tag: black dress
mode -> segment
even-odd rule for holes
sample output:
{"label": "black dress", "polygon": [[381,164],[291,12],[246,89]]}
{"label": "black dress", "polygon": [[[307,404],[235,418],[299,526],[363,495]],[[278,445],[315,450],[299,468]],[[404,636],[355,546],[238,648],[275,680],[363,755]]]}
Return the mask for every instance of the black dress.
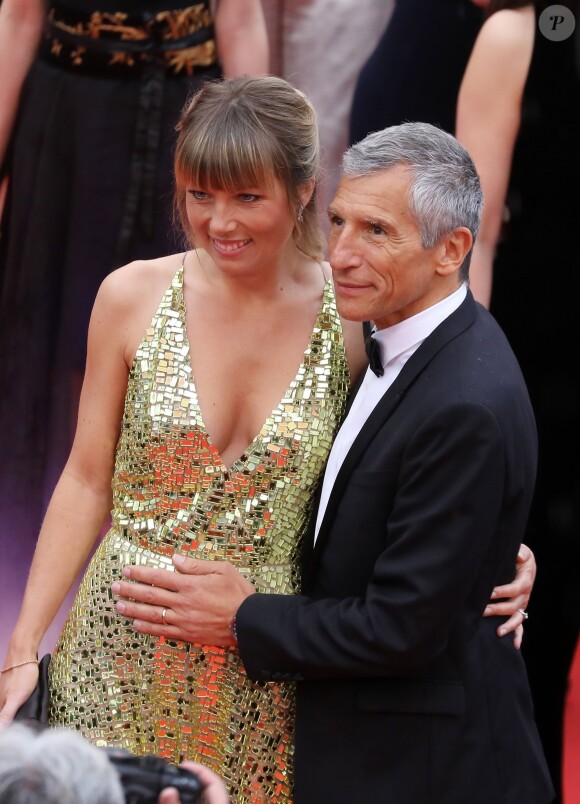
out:
{"label": "black dress", "polygon": [[136,258],[151,258],[181,250],[183,243],[172,222],[172,155],[176,123],[188,95],[204,80],[221,76],[208,0],[186,8],[188,4],[173,0],[165,12],[163,3],[125,0],[99,2],[99,12],[85,11],[86,3],[49,3],[46,34],[25,83],[7,164],[10,184],[0,243],[0,456],[0,540],[2,563],[8,575],[28,564],[43,512],[70,449],[83,370],[89,315],[100,283],[111,270]]}
{"label": "black dress", "polygon": [[355,87],[349,123],[349,144],[360,141],[370,132],[404,122],[419,121],[437,125],[450,132],[454,132],[456,99],[463,73],[482,19],[482,11],[469,0],[397,0],[386,28],[375,49],[361,70]]}
{"label": "black dress", "polygon": [[580,626],[577,569],[580,563],[580,470],[578,460],[580,437],[580,387],[577,352],[577,298],[579,201],[575,192],[566,192],[566,185],[575,189],[580,183],[580,69],[574,58],[580,34],[577,22],[575,35],[563,41],[550,41],[537,30],[524,96],[521,127],[515,146],[508,196],[510,215],[494,264],[493,292],[490,309],[506,333],[520,363],[529,390],[537,422],[539,441],[538,477],[526,540],[535,552],[539,571],[530,603],[522,650],[528,670],[538,727],[560,803],[563,719],[567,680]]}

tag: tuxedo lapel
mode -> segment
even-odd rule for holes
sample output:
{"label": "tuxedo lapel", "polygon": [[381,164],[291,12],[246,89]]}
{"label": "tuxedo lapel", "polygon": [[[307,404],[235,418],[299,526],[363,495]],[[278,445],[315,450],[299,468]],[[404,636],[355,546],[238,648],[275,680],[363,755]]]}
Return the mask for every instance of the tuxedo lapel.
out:
{"label": "tuxedo lapel", "polygon": [[383,396],[361,429],[345,458],[334,483],[311,557],[309,571],[313,571],[317,559],[324,547],[337,509],[353,471],[358,466],[366,451],[378,432],[402,401],[408,388],[416,381],[438,352],[473,323],[476,313],[476,305],[469,290],[467,296],[459,308],[437,327],[407,362],[396,379]]}

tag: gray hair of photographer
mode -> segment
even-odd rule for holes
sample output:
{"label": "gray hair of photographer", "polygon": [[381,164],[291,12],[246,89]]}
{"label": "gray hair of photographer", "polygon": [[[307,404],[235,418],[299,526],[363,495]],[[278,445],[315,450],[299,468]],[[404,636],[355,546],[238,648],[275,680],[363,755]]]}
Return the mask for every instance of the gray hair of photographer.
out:
{"label": "gray hair of photographer", "polygon": [[[34,729],[19,723],[14,723],[0,732],[0,804],[125,804],[125,795],[120,778],[107,753],[89,742],[77,732],[63,728]],[[229,796],[220,778],[208,768],[197,763],[185,761],[182,766],[197,775],[203,787],[202,804],[229,804]],[[181,804],[179,791],[169,787],[160,792],[157,804]]]}
{"label": "gray hair of photographer", "polygon": [[106,754],[87,741],[76,732],[65,729],[48,729],[39,731],[20,724],[13,724],[0,732],[0,803],[5,804],[115,804],[124,804],[125,798],[119,777]]}

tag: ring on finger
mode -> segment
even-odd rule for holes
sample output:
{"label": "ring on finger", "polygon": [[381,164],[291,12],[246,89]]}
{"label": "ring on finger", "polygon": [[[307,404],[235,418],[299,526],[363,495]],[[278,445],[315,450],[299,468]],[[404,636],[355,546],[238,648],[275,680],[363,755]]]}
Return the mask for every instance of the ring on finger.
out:
{"label": "ring on finger", "polygon": [[161,619],[163,624],[166,625],[167,625],[166,617],[167,609],[168,608],[163,608],[161,614]]}
{"label": "ring on finger", "polygon": [[519,608],[518,611],[522,616],[524,620],[527,620],[529,616],[529,614],[523,609]]}

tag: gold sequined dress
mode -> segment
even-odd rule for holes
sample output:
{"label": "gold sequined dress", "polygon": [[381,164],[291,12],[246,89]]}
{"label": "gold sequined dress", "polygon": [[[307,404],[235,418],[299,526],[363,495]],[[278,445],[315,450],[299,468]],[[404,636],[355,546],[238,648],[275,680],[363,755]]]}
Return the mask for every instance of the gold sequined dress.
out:
{"label": "gold sequined dress", "polygon": [[245,452],[229,469],[225,467],[203,424],[192,372],[186,333],[182,266],[174,277],[136,353],[130,374],[113,481],[112,525],[90,563],[53,656],[51,667],[51,723],[77,728],[96,744],[117,744],[139,754],[156,753],[176,763],[185,757],[206,763],[226,779],[233,802],[291,802],[292,781],[293,685],[248,680],[236,650],[194,645],[138,634],[116,611],[110,588],[126,564],[144,564],[171,569],[171,555],[176,551],[198,558],[227,560],[235,564],[262,592],[292,593],[297,590],[299,545],[310,511],[311,499],[344,409],[350,379],[331,281],[325,285],[321,307],[300,367],[285,394]]}

